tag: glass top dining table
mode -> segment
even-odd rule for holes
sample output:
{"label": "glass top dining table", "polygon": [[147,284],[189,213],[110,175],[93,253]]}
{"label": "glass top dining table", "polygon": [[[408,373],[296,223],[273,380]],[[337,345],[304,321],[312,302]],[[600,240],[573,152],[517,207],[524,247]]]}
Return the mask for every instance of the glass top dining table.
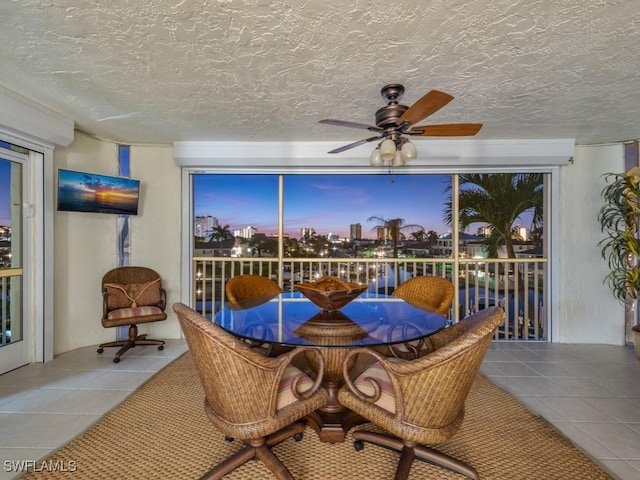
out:
{"label": "glass top dining table", "polygon": [[[350,348],[367,347],[377,350],[381,348],[390,354],[397,355],[397,350],[418,353],[425,338],[446,327],[447,321],[444,316],[416,308],[400,298],[364,293],[338,311],[323,311],[300,293],[296,292],[292,294],[282,294],[258,306],[240,310],[224,308],[215,315],[214,321],[227,331],[255,346],[263,349],[267,346],[265,353],[272,355],[294,347],[311,347],[319,349],[324,360],[324,374],[322,384],[328,391],[328,401],[324,406],[306,417],[306,422],[315,429],[321,441],[333,443],[344,442],[349,429],[365,420],[340,404],[337,398],[337,391],[343,383],[343,371],[346,355]],[[314,363],[313,357],[307,358],[312,371],[317,371],[319,366]]]}
{"label": "glass top dining table", "polygon": [[263,304],[252,308],[237,310],[224,308],[215,315],[214,321],[223,328],[238,337],[257,342],[274,344],[290,347],[301,346],[338,347],[349,348],[364,346],[383,346],[417,341],[435,333],[446,326],[447,321],[444,316],[417,308],[399,298],[365,293],[339,310],[333,311],[322,310],[305,297],[295,293],[291,295],[283,294]]}

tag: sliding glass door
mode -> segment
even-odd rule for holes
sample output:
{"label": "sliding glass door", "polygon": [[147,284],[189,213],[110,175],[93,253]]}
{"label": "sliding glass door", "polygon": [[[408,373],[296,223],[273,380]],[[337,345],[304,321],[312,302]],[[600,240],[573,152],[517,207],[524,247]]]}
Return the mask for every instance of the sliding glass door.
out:
{"label": "sliding glass door", "polygon": [[8,150],[0,149],[0,374],[28,363],[29,359],[28,341],[29,337],[28,322],[25,322],[23,305],[24,293],[23,210],[25,190],[25,180],[26,156]]}

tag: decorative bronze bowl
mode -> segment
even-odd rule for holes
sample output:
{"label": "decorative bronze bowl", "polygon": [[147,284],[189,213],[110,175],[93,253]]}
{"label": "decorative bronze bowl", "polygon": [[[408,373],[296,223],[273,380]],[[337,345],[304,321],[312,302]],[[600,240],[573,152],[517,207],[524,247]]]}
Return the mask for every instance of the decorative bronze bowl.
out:
{"label": "decorative bronze bowl", "polygon": [[328,311],[332,311],[339,310],[368,289],[368,285],[362,285],[354,283],[344,282],[338,278],[333,276],[323,276],[315,282],[299,284],[294,286],[294,289],[298,291],[306,297],[317,306],[323,310]]}

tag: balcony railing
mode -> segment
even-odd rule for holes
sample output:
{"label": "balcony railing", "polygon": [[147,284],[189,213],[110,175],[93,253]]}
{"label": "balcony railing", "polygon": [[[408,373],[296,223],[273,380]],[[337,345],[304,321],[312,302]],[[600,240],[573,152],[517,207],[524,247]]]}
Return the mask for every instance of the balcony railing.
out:
{"label": "balcony railing", "polygon": [[496,305],[505,309],[505,320],[496,333],[496,338],[506,340],[544,340],[549,338],[544,294],[546,290],[547,266],[546,259],[499,259],[491,260],[430,258],[426,259],[414,259],[288,258],[283,260],[270,258],[193,257],[192,306],[205,316],[213,316],[225,303],[225,283],[234,276],[242,274],[253,274],[266,276],[274,280],[287,292],[293,292],[295,284],[313,281],[324,275],[334,275],[346,281],[369,285],[371,292],[389,295],[398,283],[417,275],[434,275],[446,277],[457,286],[450,318],[455,322],[481,309]]}

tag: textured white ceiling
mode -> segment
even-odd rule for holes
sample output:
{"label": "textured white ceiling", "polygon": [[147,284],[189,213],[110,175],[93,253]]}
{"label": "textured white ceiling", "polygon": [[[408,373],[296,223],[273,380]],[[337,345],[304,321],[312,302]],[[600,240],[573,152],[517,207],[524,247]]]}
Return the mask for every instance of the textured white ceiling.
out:
{"label": "textured white ceiling", "polygon": [[457,98],[428,119],[426,123],[484,122],[477,139],[540,138],[575,138],[578,144],[606,143],[640,138],[640,1],[634,0],[306,0],[1,0],[0,5],[0,85],[73,119],[79,131],[123,143],[170,143],[177,140],[252,141],[354,141],[371,135],[365,131],[317,124],[324,117],[373,124],[375,111],[386,104],[379,91],[386,83],[403,83],[407,91],[400,102],[409,106],[430,89],[442,89]]}

